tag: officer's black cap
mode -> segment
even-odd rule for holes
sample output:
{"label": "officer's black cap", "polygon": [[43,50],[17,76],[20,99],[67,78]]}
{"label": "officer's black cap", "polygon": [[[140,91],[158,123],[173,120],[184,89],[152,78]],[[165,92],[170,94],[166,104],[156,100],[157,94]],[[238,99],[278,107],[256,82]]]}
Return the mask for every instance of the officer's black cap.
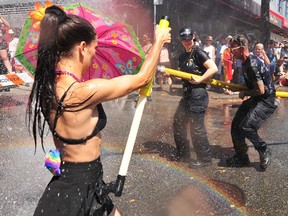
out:
{"label": "officer's black cap", "polygon": [[193,32],[191,28],[184,27],[186,28],[182,28],[179,33],[180,38],[181,42],[183,40],[192,40],[193,36]]}

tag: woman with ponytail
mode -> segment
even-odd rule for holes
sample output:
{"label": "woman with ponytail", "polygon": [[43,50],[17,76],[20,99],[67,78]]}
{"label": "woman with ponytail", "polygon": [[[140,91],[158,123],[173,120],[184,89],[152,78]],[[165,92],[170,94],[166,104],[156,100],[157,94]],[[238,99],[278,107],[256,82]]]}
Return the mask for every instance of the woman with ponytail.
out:
{"label": "woman with ponytail", "polygon": [[81,17],[74,15],[66,15],[64,11],[55,5],[47,8],[40,26],[40,38],[38,46],[38,57],[34,83],[30,94],[28,110],[29,126],[32,130],[36,149],[39,137],[43,149],[44,134],[47,127],[52,132],[56,151],[50,152],[46,158],[56,160],[59,155],[59,167],[54,163],[50,164],[46,163],[47,168],[53,172],[54,176],[46,188],[38,204],[34,215],[65,215],[70,216],[83,215],[120,215],[108,195],[103,189],[105,185],[103,178],[103,172],[100,157],[101,130],[106,126],[106,116],[101,103],[121,97],[138,89],[147,84],[153,76],[158,62],[158,58],[163,44],[171,42],[170,28],[166,29],[155,28],[155,41],[151,50],[138,74],[122,76],[108,80],[104,79],[93,79],[86,81],[82,81],[82,74],[87,73],[91,62],[95,55],[97,48],[97,34],[91,24]]}

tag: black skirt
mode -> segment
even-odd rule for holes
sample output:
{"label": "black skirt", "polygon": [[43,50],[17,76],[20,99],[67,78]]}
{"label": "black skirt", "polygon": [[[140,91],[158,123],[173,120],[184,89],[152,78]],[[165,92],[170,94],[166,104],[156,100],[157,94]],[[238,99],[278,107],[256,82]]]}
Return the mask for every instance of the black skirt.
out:
{"label": "black skirt", "polygon": [[114,206],[108,194],[103,193],[103,186],[105,186],[103,179],[103,168],[99,157],[97,160],[90,162],[78,163],[62,162],[61,167],[61,176],[54,176],[46,188],[36,208],[34,215],[37,216],[85,216],[104,216],[109,215],[112,211]]}

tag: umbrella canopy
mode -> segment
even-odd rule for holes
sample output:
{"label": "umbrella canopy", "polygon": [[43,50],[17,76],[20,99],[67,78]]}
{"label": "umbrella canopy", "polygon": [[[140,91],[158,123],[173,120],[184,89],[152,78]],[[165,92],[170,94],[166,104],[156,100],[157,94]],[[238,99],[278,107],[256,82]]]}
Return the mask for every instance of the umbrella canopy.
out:
{"label": "umbrella canopy", "polygon": [[[74,14],[82,17],[91,23],[94,27],[98,36],[98,45],[95,57],[92,61],[89,71],[90,72],[83,75],[83,79],[86,80],[93,78],[104,78],[108,79],[122,75],[129,74],[133,74],[138,72],[143,62],[145,57],[139,42],[131,26],[100,13],[91,8],[79,3],[64,7],[64,11],[68,14]],[[37,28],[33,28],[32,18],[27,17],[22,31],[20,37],[15,57],[33,74],[37,63],[37,50],[40,32]]]}

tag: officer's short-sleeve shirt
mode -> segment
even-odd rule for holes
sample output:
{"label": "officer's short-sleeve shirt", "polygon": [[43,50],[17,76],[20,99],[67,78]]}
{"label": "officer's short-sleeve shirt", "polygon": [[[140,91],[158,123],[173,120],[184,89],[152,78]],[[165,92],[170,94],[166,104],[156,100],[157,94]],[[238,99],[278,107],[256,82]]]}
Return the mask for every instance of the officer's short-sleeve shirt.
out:
{"label": "officer's short-sleeve shirt", "polygon": [[258,81],[263,81],[265,90],[263,97],[266,97],[272,94],[275,94],[275,86],[274,86],[270,72],[266,68],[263,62],[262,62],[255,56],[251,54],[250,54],[243,64],[242,65],[243,73],[247,87],[250,89],[253,89],[257,86],[255,86]]}

